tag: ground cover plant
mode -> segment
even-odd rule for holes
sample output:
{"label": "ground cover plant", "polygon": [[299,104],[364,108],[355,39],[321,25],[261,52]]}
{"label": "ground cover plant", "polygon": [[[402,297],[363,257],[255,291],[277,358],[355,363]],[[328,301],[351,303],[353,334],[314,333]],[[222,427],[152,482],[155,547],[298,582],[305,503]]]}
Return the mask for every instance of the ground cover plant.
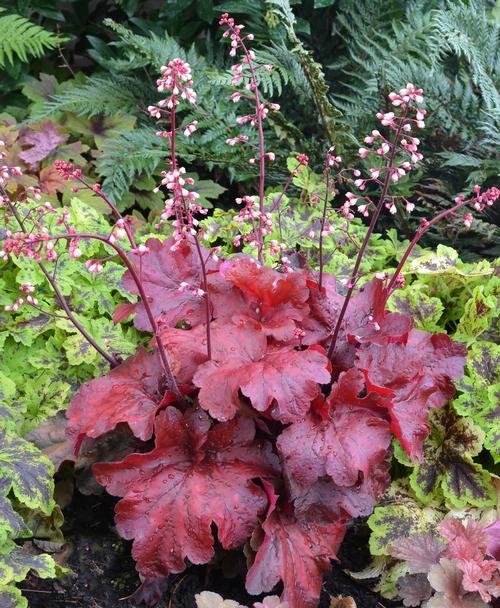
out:
{"label": "ground cover plant", "polygon": [[[108,206],[114,221],[110,228],[94,223],[79,227],[68,208],[14,200],[2,186],[6,230],[2,256],[29,260],[48,278],[74,331],[108,362],[111,372],[80,387],[68,412],[68,435],[75,452],[125,423],[143,446],[121,460],[94,465],[95,478],[112,494],[121,497],[116,508],[116,526],[123,537],[133,541],[133,555],[146,587],[192,563],[206,563],[213,557],[215,537],[225,550],[246,546],[252,562],[247,575],[247,590],[253,594],[270,593],[278,582],[283,582],[282,600],[299,607],[317,604],[323,575],[334,559],[350,518],[369,514],[388,485],[391,437],[396,437],[411,463],[421,457],[429,432],[429,410],[441,407],[456,394],[453,381],[462,377],[467,349],[446,335],[415,329],[412,316],[387,309],[389,298],[404,286],[403,270],[424,233],[450,214],[460,217],[466,226],[473,222],[472,209],[481,211],[498,199],[499,190],[474,188],[471,196],[458,195],[452,206],[423,221],[391,274],[380,271],[370,280],[361,273],[364,256],[381,212],[412,211],[412,202],[391,190],[422,158],[414,131],[424,126],[423,92],[410,84],[388,97],[394,110],[377,115],[382,126],[367,136],[358,156],[371,162],[369,171],[339,169],[342,160],[332,147],[326,152],[324,173],[314,197],[320,210],[317,238],[317,265],[288,252],[289,244],[273,236],[273,211],[278,213],[292,182],[308,174],[308,158],[302,153],[288,163],[290,176],[280,193],[266,192],[266,171],[277,155],[265,147],[263,121],[279,107],[262,97],[258,75],[273,68],[259,61],[251,48],[252,36],[225,14],[220,21],[231,44],[230,56],[241,58],[232,68],[233,101],[250,107],[236,122],[256,129],[257,143],[249,162],[259,167],[258,196],[242,195],[237,222],[249,226],[234,236],[234,247],[247,246],[256,255],[238,254],[224,259],[216,244],[205,248],[196,215],[207,215],[198,200],[194,179],[177,163],[176,146],[179,135],[190,136],[199,125],[185,109],[196,101],[189,64],[173,58],[161,71],[157,89],[167,96],[147,109],[159,122],[157,135],[169,142],[170,158],[159,188],[170,192],[155,230],[171,232],[171,238],[139,241],[133,224],[96,184],[88,183],[81,170],[65,160],[56,164],[61,175],[79,188],[91,190]],[[101,275],[117,258],[126,270],[121,287],[138,298],[119,305],[113,315],[116,325],[133,316],[135,329],[152,334],[151,351],[143,347],[125,360],[126,350],[110,349],[109,339],[78,321],[47,268],[67,257],[76,262],[82,257],[90,275]],[[371,221],[357,245],[354,263],[342,280],[327,272],[325,245],[335,228],[328,209],[339,181],[352,187],[338,208],[345,225],[358,213]],[[35,285],[27,281],[7,308],[12,313],[39,304]],[[240,132],[228,138],[227,145],[246,145],[249,136]],[[4,167],[4,180],[16,177],[20,169]]]}

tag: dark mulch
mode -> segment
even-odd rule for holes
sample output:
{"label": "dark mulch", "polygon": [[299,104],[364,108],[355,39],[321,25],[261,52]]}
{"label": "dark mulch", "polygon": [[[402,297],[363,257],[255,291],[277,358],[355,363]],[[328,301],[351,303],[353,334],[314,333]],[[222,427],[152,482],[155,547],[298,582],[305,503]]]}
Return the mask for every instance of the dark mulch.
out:
{"label": "dark mulch", "polygon": [[[28,599],[30,608],[140,608],[137,604],[124,599],[135,591],[140,583],[130,553],[131,544],[120,539],[113,527],[113,512],[114,500],[107,496],[84,496],[77,493],[70,507],[65,512],[66,520],[63,531],[71,550],[67,563],[74,573],[58,581],[44,581],[31,577],[22,583],[21,588]],[[195,608],[194,594],[204,590],[219,592],[225,599],[233,599],[249,606],[257,599],[245,593],[242,575],[243,563],[241,555],[234,553],[215,565],[189,568],[184,574],[172,576],[159,608]],[[354,581],[343,570],[360,570],[368,564],[370,558],[367,549],[368,531],[362,523],[354,522],[349,530],[339,555],[340,561],[325,578],[321,600],[321,608],[328,608],[331,596],[353,596],[358,608],[387,608],[397,605],[381,598],[371,590],[369,582]]]}

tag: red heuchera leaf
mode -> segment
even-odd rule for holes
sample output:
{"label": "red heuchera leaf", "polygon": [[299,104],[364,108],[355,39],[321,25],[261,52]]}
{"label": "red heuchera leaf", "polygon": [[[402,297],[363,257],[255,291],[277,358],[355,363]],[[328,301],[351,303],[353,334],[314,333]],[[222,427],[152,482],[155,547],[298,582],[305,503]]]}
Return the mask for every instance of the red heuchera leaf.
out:
{"label": "red heuchera leaf", "polygon": [[281,273],[271,268],[259,266],[251,259],[240,259],[233,262],[223,264],[221,271],[224,277],[242,291],[245,295],[249,305],[248,310],[242,312],[243,318],[248,317],[260,321],[266,334],[280,341],[286,341],[292,339],[297,326],[296,322],[302,321],[309,311],[307,303],[309,293],[304,272],[295,272],[288,274]]}
{"label": "red heuchera leaf", "polygon": [[68,412],[67,435],[74,447],[78,448],[85,436],[96,438],[115,428],[121,422],[126,422],[136,437],[146,441],[152,437],[155,416],[159,408],[169,402],[169,394],[165,395],[162,385],[161,365],[157,354],[147,352],[144,348],[140,348],[137,354],[129,358],[123,363],[103,376],[83,384],[72,400]]}
{"label": "red heuchera leaf", "polygon": [[345,527],[341,522],[327,523],[321,521],[311,522],[297,519],[290,507],[281,508],[276,505],[277,496],[270,494],[271,503],[266,520],[262,523],[263,539],[258,549],[254,562],[247,574],[246,585],[248,593],[256,595],[271,591],[281,579],[284,586],[281,599],[294,608],[316,608],[321,590],[323,574],[331,569],[330,559],[334,559],[344,535]]}
{"label": "red heuchera leaf", "polygon": [[207,563],[214,554],[211,525],[215,522],[219,541],[224,548],[232,549],[241,546],[254,530],[267,505],[266,495],[251,479],[259,477],[273,477],[278,471],[278,460],[272,453],[269,444],[255,441],[254,423],[249,419],[237,418],[210,428],[210,422],[204,411],[191,409],[185,415],[171,405],[158,415],[155,426],[156,446],[150,453],[130,455],[121,462],[96,464],[94,468],[97,480],[113,495],[123,496],[116,508],[116,522],[119,533],[126,539],[134,539],[132,552],[139,572],[146,578],[156,578],[184,570],[186,558],[196,564]]}
{"label": "red heuchera leaf", "polygon": [[[144,288],[156,320],[161,316],[163,323],[173,326],[182,321],[186,321],[192,325],[196,325],[204,321],[205,316],[203,299],[194,293],[193,289],[198,289],[201,285],[201,274],[199,258],[196,249],[184,241],[179,247],[172,251],[173,239],[168,239],[162,243],[159,239],[148,239],[146,245],[150,251],[144,255],[130,254],[143,281]],[[136,316],[134,323],[137,329],[151,332],[151,327],[142,302],[135,304]],[[122,282],[123,287],[132,293],[138,295],[137,287],[128,271],[124,274]],[[188,283],[191,289],[179,290],[182,282]],[[210,259],[207,263],[208,270],[213,270],[215,265]],[[206,251],[202,250],[203,255],[209,257]]]}
{"label": "red heuchera leaf", "polygon": [[40,125],[40,130],[34,130],[30,128],[23,129],[18,140],[21,145],[26,146],[31,146],[30,148],[19,152],[19,157],[25,162],[31,165],[38,163],[58,148],[60,144],[67,140],[68,135],[60,135],[52,121],[46,121]]}
{"label": "red heuchera leaf", "polygon": [[336,484],[328,477],[321,478],[311,485],[301,484],[289,479],[290,494],[294,499],[295,512],[312,521],[317,519],[329,521],[344,520],[351,517],[367,516],[371,514],[376,503],[382,494],[386,491],[390,484],[389,461],[382,461],[372,467],[369,475],[352,486],[340,486]]}
{"label": "red heuchera leaf", "polygon": [[[266,337],[259,323],[252,321],[234,324],[225,320],[217,320],[211,323],[212,361],[220,365],[232,360],[245,363],[259,358],[266,352],[267,344]],[[162,342],[169,353],[174,374],[179,381],[184,384],[191,384],[194,375],[200,366],[207,361],[207,347],[206,326],[200,325],[191,330],[183,330],[165,327],[161,329],[160,334]],[[235,397],[236,403],[235,412],[240,401]],[[214,385],[213,390],[219,390]]]}
{"label": "red heuchera leaf", "polygon": [[[406,316],[385,311],[386,291],[383,280],[374,279],[355,292],[348,307],[340,333],[334,357],[332,361],[334,367],[345,371],[353,366],[356,353],[356,345],[360,343],[370,343],[383,344],[404,341],[413,325],[412,320]],[[337,292],[337,280],[332,275],[324,275],[324,285],[321,294],[316,285],[310,283],[310,300],[311,316],[303,321],[303,326],[306,332],[304,343],[309,344],[314,339],[321,343],[328,342],[334,329],[345,297]]]}
{"label": "red heuchera leaf", "polygon": [[373,279],[358,291],[350,304],[347,325],[347,333],[350,339],[353,339],[360,343],[386,344],[406,340],[409,332],[413,327],[412,319],[402,314],[385,311],[385,306],[388,294],[383,279]]}
{"label": "red heuchera leaf", "polygon": [[131,315],[135,313],[136,308],[136,304],[130,303],[123,303],[118,305],[115,310],[113,316],[113,323],[118,324],[122,321],[128,319]]}
{"label": "red heuchera leaf", "polygon": [[391,389],[394,394],[390,399],[388,409],[391,420],[391,429],[411,458],[420,457],[423,443],[429,432],[428,419],[429,408],[441,407],[456,393],[452,380],[462,376],[465,363],[466,350],[464,346],[454,342],[444,334],[432,334],[412,329],[405,343],[373,344],[365,345],[358,350],[357,366],[366,371],[369,382]]}
{"label": "red heuchera leaf", "polygon": [[262,349],[251,356],[241,354],[241,350],[229,358],[225,357],[218,360],[215,356],[200,367],[194,377],[194,384],[200,388],[199,397],[200,405],[214,417],[221,420],[229,419],[235,415],[241,404],[240,392],[250,399],[255,410],[269,413],[273,418],[282,422],[289,422],[302,418],[308,411],[311,403],[320,393],[319,384],[325,384],[330,381],[329,362],[323,350],[318,347],[298,351],[288,347],[267,352],[265,345]]}
{"label": "red heuchera leaf", "polygon": [[313,484],[318,478],[328,475],[338,486],[352,486],[358,483],[360,475],[364,477],[368,476],[373,466],[385,458],[391,438],[389,424],[376,404],[380,401],[379,395],[369,395],[358,399],[357,394],[365,388],[363,374],[358,370],[353,369],[346,373],[342,374],[328,401],[330,410],[324,420],[311,413],[301,421],[296,422],[283,431],[277,443],[287,474],[300,484]]}

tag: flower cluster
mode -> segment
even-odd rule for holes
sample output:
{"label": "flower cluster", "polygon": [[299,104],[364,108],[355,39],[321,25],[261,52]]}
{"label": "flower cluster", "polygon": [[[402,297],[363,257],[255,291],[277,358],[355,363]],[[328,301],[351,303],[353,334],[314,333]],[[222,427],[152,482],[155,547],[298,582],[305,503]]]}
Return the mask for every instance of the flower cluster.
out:
{"label": "flower cluster", "polygon": [[165,114],[170,114],[171,118],[171,130],[158,130],[155,135],[162,137],[172,138],[176,131],[182,131],[185,137],[188,137],[197,130],[198,120],[193,120],[186,124],[176,128],[175,121],[175,109],[183,100],[194,105],[196,102],[196,94],[194,90],[190,65],[181,59],[177,58],[170,61],[167,65],[160,68],[162,74],[161,78],[157,79],[157,90],[160,92],[169,92],[168,96],[158,102],[157,105],[150,105],[147,109],[150,115],[157,119],[161,119]]}
{"label": "flower cluster", "polygon": [[397,113],[392,111],[384,113],[379,112],[375,115],[380,121],[382,126],[393,133],[393,137],[384,135],[380,130],[376,129],[364,138],[364,142],[368,147],[361,147],[358,151],[360,159],[364,159],[370,156],[381,159],[383,164],[369,169],[369,176],[361,178],[361,171],[357,170],[357,178],[353,182],[360,193],[347,192],[346,200],[340,209],[341,214],[350,220],[354,215],[350,208],[357,204],[357,211],[363,216],[368,217],[370,210],[376,206],[369,195],[364,194],[368,186],[382,187],[385,191],[384,204],[391,214],[397,213],[397,202],[403,202],[409,214],[414,210],[414,204],[401,196],[392,196],[387,193],[389,183],[395,183],[402,179],[412,169],[415,164],[423,159],[423,155],[417,150],[421,140],[410,135],[414,127],[423,128],[426,111],[418,107],[424,100],[422,89],[417,89],[413,84],[409,83],[398,92],[389,93],[389,101],[398,109]]}
{"label": "flower cluster", "polygon": [[171,224],[175,228],[174,235],[177,245],[191,235],[196,235],[196,228],[198,221],[194,216],[197,214],[206,215],[208,211],[195,202],[199,199],[199,193],[187,189],[186,187],[194,184],[194,179],[185,176],[186,170],[183,166],[177,169],[173,169],[169,171],[163,171],[161,185],[165,186],[171,193],[171,197],[165,201],[165,207],[158,225],[164,223],[172,218],[174,218]]}
{"label": "flower cluster", "polygon": [[159,101],[157,105],[152,105],[147,108],[150,115],[156,118],[161,118],[162,112],[164,108],[171,110],[183,100],[193,104],[196,102],[196,94],[193,89],[193,84],[190,64],[181,59],[177,58],[172,60],[165,66],[161,66],[160,70],[162,75],[156,82],[158,91],[171,93],[164,99]]}

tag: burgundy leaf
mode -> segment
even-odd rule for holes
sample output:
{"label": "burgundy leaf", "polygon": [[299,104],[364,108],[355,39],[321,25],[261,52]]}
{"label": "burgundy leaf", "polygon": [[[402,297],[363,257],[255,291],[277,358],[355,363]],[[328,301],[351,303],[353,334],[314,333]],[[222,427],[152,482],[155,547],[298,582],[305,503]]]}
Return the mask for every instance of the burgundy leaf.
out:
{"label": "burgundy leaf", "polygon": [[282,349],[269,353],[261,360],[253,363],[248,371],[244,376],[241,386],[242,393],[249,398],[255,409],[262,412],[270,408],[270,415],[275,419],[285,423],[300,419],[307,413],[313,400],[320,394],[320,384],[327,384],[331,378],[329,362],[323,349],[314,346],[304,350]]}
{"label": "burgundy leaf", "polygon": [[289,508],[279,508],[276,504],[277,497],[273,496],[266,520],[261,524],[264,535],[262,542],[258,548],[254,563],[247,573],[246,586],[248,593],[255,595],[271,591],[280,580],[283,582],[282,600],[295,608],[316,608],[321,590],[323,574],[331,569],[330,559],[334,559],[344,535],[345,527],[341,522],[327,523],[319,521],[311,522],[298,520]]}
{"label": "burgundy leaf", "polygon": [[362,478],[369,476],[371,469],[385,458],[391,438],[389,424],[377,406],[381,396],[369,394],[365,397],[358,399],[357,394],[365,387],[362,372],[354,369],[342,374],[329,399],[330,410],[325,420],[311,413],[301,421],[296,422],[283,431],[277,443],[287,474],[297,483],[311,485],[320,477],[329,476],[338,486],[353,486]]}
{"label": "burgundy leaf", "polygon": [[68,412],[67,436],[77,450],[84,436],[95,438],[113,429],[121,422],[126,422],[136,437],[146,440],[152,437],[155,416],[159,408],[169,402],[169,395],[164,395],[160,362],[157,355],[140,348],[137,354],[129,358],[123,363],[103,376],[83,384],[72,400]]}
{"label": "burgundy leaf", "polygon": [[185,414],[170,406],[158,415],[155,426],[156,446],[150,453],[130,455],[121,462],[94,465],[94,470],[98,481],[113,495],[123,496],[116,506],[116,522],[119,533],[126,539],[134,539],[132,552],[139,572],[146,578],[156,578],[184,570],[186,558],[196,564],[207,563],[214,555],[212,523],[216,524],[218,539],[224,548],[233,549],[241,546],[254,530],[267,505],[266,495],[251,479],[259,477],[273,477],[277,472],[277,459],[272,453],[269,444],[255,441],[254,423],[249,419],[237,418],[210,428],[210,421],[203,411],[191,409]]}
{"label": "burgundy leaf", "polygon": [[[404,341],[413,325],[411,318],[398,314],[384,311],[387,294],[383,280],[374,279],[355,292],[347,309],[337,342],[336,350],[332,362],[335,368],[346,370],[352,367],[356,353],[356,345],[360,343],[369,343],[382,344]],[[315,338],[321,343],[328,343],[335,328],[345,297],[339,293],[336,279],[330,275],[324,275],[323,288],[321,293],[315,284],[310,284],[310,298],[311,316],[304,321],[303,326],[306,331],[305,344]]]}
{"label": "burgundy leaf", "polygon": [[249,398],[254,408],[262,412],[269,410],[270,416],[282,422],[290,422],[304,416],[310,408],[310,404],[320,392],[319,384],[328,383],[330,379],[329,364],[327,357],[319,347],[300,351],[287,347],[267,352],[263,343],[261,350],[242,354],[241,347],[231,358],[226,356],[219,360],[215,356],[200,367],[194,377],[194,384],[200,388],[199,401],[202,407],[210,412],[213,417],[222,420],[228,419],[235,415],[241,403],[239,391]]}
{"label": "burgundy leaf", "polygon": [[118,305],[115,310],[113,316],[113,321],[116,325],[129,318],[133,314],[135,313],[136,308],[136,304],[128,303],[123,303]]}
{"label": "burgundy leaf", "polygon": [[[261,357],[266,352],[267,341],[260,325],[254,321],[240,323],[236,325],[221,319],[211,323],[212,361],[220,365],[232,359],[236,359],[247,362]],[[191,384],[194,375],[200,366],[207,361],[207,343],[206,328],[203,324],[189,330],[183,330],[165,327],[161,328],[160,337],[169,354],[175,376],[182,384]],[[213,389],[218,390],[214,385]]]}
{"label": "burgundy leaf", "polygon": [[340,486],[334,483],[330,477],[324,477],[319,479],[311,485],[300,484],[295,482],[291,479],[289,483],[291,495],[294,499],[295,511],[310,521],[320,519],[334,521],[354,517],[363,517],[371,514],[377,502],[390,485],[389,464],[388,460],[384,460],[372,467],[370,474],[351,486]]}
{"label": "burgundy leaf", "polygon": [[239,259],[232,263],[226,263],[221,270],[225,278],[241,290],[245,296],[249,305],[247,311],[242,311],[241,317],[245,318],[249,317],[260,321],[266,334],[280,341],[286,341],[292,339],[297,326],[295,322],[302,321],[309,311],[307,303],[309,292],[306,282],[306,275],[303,271],[284,274],[271,268],[259,266],[251,259]]}
{"label": "burgundy leaf", "polygon": [[[175,242],[172,238],[162,242],[157,239],[150,239],[146,242],[149,252],[143,255],[129,254],[142,280],[145,291],[155,319],[161,318],[166,325],[174,326],[183,320],[194,326],[205,321],[204,300],[194,292],[201,287],[202,279],[200,261],[195,247],[184,241],[179,247],[172,251],[172,247]],[[134,323],[137,329],[151,332],[151,327],[142,302],[135,304],[136,315]],[[132,293],[138,295],[137,287],[129,271],[124,274],[122,282],[123,287]],[[211,261],[207,261],[207,270],[214,270],[215,264]],[[181,283],[188,283],[188,288],[183,289]],[[202,253],[206,258],[209,254],[202,249]]]}
{"label": "burgundy leaf", "polygon": [[30,146],[29,148],[19,152],[19,157],[28,164],[32,165],[36,164],[45,158],[57,149],[61,143],[65,142],[69,135],[61,135],[56,128],[55,123],[51,121],[46,121],[40,125],[39,130],[34,130],[30,128],[23,129],[18,140],[22,146]]}
{"label": "burgundy leaf", "polygon": [[405,343],[366,344],[358,350],[357,366],[366,371],[369,381],[381,387],[391,389],[394,394],[390,399],[388,409],[391,420],[391,429],[411,458],[421,456],[423,442],[429,433],[428,418],[429,409],[443,406],[456,393],[452,380],[462,376],[465,363],[466,350],[464,346],[454,342],[444,334],[430,334],[412,329]]}

